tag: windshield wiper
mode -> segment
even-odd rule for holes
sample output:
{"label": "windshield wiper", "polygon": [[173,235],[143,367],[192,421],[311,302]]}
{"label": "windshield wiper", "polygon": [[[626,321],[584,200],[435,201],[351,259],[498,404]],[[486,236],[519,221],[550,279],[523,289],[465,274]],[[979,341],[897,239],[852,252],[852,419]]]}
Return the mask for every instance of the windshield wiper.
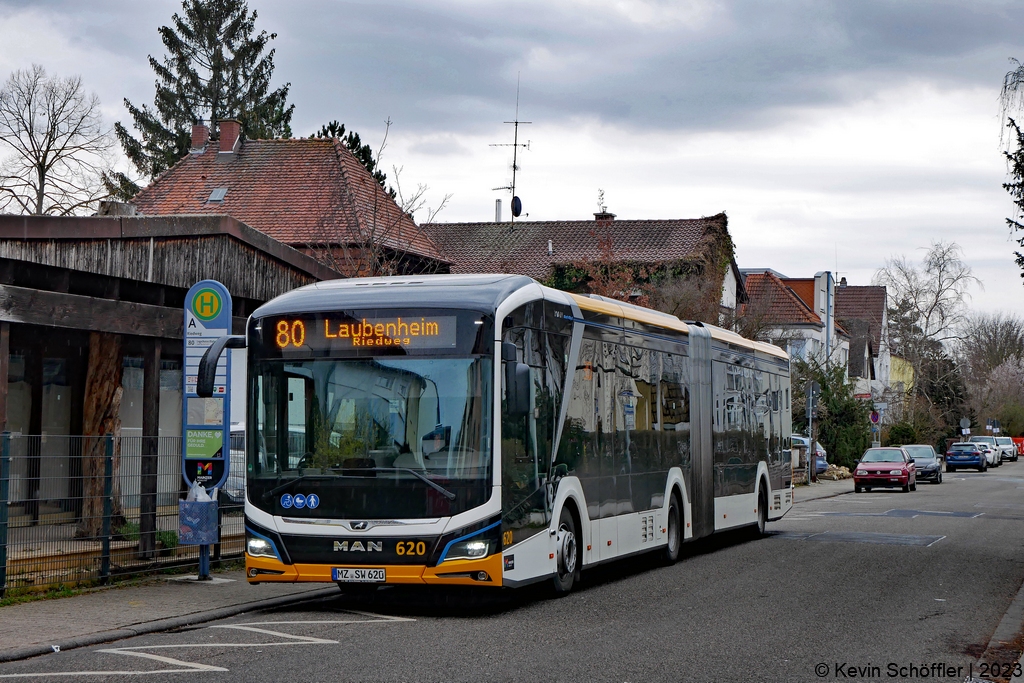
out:
{"label": "windshield wiper", "polygon": [[[374,467],[370,468],[351,468],[357,471],[376,472],[395,471],[408,472],[439,492],[450,501],[456,500],[456,494],[446,489],[416,470],[410,468],[394,467]],[[294,484],[305,479],[323,477],[331,479],[340,475],[301,475],[275,487],[264,493],[262,499],[268,499],[275,494],[288,488]],[[359,476],[357,475],[347,475],[350,476]]]}
{"label": "windshield wiper", "polygon": [[279,485],[263,494],[262,498],[266,499],[298,482],[306,479],[325,476],[323,475],[301,475]]}
{"label": "windshield wiper", "polygon": [[446,489],[427,477],[427,476],[411,468],[399,467],[374,467],[372,468],[358,468],[370,471],[399,471],[409,473],[416,477],[433,488],[443,495],[450,501],[456,500],[456,494]]}

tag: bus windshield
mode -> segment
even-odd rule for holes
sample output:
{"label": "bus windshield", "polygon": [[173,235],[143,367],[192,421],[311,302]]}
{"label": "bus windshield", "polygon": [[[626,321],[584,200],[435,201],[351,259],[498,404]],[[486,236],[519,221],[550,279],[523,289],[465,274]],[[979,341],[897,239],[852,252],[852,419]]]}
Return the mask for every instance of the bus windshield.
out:
{"label": "bus windshield", "polygon": [[422,519],[453,515],[485,503],[491,492],[492,359],[485,357],[420,357],[388,356],[347,359],[259,359],[252,374],[251,400],[255,401],[247,467],[249,501],[267,512],[288,517],[326,519]]}

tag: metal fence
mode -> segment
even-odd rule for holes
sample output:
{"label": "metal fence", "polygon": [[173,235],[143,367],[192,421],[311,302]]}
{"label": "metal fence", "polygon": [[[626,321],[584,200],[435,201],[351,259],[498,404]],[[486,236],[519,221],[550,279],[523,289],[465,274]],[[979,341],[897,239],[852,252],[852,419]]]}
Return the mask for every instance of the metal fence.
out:
{"label": "metal fence", "polygon": [[[10,588],[68,586],[160,569],[198,564],[198,547],[178,544],[178,502],[185,494],[181,473],[181,437],[104,437],[3,435],[0,439],[0,597]],[[220,543],[212,548],[214,561],[243,555],[244,538],[242,475],[220,493]]]}

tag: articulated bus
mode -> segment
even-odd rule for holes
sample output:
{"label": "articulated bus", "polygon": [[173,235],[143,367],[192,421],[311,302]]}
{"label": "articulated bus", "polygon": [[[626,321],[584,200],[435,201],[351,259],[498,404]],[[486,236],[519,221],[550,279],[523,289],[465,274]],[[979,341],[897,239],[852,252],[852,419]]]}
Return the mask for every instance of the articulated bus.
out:
{"label": "articulated bus", "polygon": [[276,298],[251,314],[245,337],[222,338],[209,349],[200,374],[200,393],[210,391],[216,359],[225,346],[247,348],[246,491],[246,567],[249,582],[336,582],[343,588],[372,584],[419,584],[511,587],[549,580],[557,592],[570,592],[583,568],[653,550],[675,562],[682,543],[741,526],[763,535],[766,521],[780,518],[792,507],[789,358],[783,350],[719,328],[600,297],[565,293],[516,275],[440,275],[338,280],[306,286]]}

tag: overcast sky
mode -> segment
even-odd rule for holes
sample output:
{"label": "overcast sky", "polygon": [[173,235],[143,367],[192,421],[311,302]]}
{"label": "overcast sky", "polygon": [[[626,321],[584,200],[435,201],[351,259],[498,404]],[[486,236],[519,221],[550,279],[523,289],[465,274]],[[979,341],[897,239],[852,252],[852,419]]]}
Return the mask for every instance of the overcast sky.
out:
{"label": "overcast sky", "polygon": [[[985,287],[973,291],[975,308],[1024,314],[1024,292],[1004,219],[1014,208],[1002,188],[1006,170],[1000,152],[999,87],[1013,57],[1023,58],[1024,4],[1017,2],[875,2],[722,2],[635,0],[328,2],[249,0],[261,29],[277,33],[275,83],[291,82],[295,135],[307,135],[337,118],[376,146],[388,117],[393,121],[382,165],[403,167],[402,188],[428,184],[428,205],[453,194],[439,221],[493,220],[495,199],[509,196],[491,189],[510,182],[511,151],[491,144],[511,142],[517,75],[520,80],[520,137],[531,145],[521,153],[517,189],[531,220],[588,219],[597,207],[598,188],[618,218],[691,218],[726,211],[740,267],[770,267],[796,278],[826,269],[864,285],[888,256],[903,253],[918,259],[933,239],[957,241]],[[128,122],[122,102],[152,103],[154,77],[145,58],[164,54],[156,31],[181,7],[176,1],[0,1],[0,77],[35,62],[60,75],[79,74],[102,101],[106,122]]]}

